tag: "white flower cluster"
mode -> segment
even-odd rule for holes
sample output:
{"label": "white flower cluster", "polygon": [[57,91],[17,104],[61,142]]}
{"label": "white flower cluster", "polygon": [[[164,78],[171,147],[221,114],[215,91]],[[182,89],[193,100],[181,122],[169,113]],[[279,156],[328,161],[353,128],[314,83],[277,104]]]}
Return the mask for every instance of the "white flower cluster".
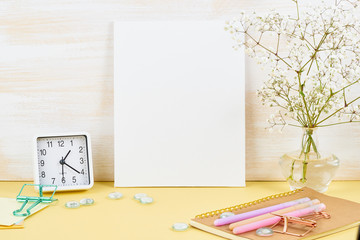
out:
{"label": "white flower cluster", "polygon": [[[255,13],[249,14],[241,13],[239,18],[227,22],[225,29],[231,33],[235,42],[234,48],[245,47],[246,53],[260,64],[268,66],[272,69],[262,88],[257,92],[263,103],[271,107],[280,107],[285,116],[298,122],[298,126],[309,127],[326,126],[322,123],[333,117],[348,116],[350,106],[360,98],[348,99],[348,92],[359,83],[360,73],[360,22],[355,13],[356,2],[341,0],[333,6],[328,6],[323,2],[319,5],[314,5],[306,8],[302,11],[297,10],[297,17],[284,16],[274,11],[270,12],[264,16],[260,16]],[[351,118],[345,122],[351,122],[359,118],[360,111],[351,111]],[[286,125],[285,118],[281,121],[276,125]],[[299,8],[297,0],[293,0],[296,4],[298,10]],[[246,41],[242,41],[244,34]]]}

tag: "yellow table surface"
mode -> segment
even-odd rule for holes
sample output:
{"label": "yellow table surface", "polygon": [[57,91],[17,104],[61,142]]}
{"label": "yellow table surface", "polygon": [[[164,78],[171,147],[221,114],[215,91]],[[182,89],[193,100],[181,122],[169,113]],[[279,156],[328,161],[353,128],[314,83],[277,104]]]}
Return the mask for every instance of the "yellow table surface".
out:
{"label": "yellow table surface", "polygon": [[[121,240],[144,239],[159,239],[174,240],[179,239],[214,240],[223,238],[192,228],[182,232],[176,232],[171,229],[172,224],[176,222],[187,222],[196,215],[208,211],[226,207],[249,201],[269,195],[289,191],[287,183],[283,182],[248,182],[245,188],[162,188],[113,188],[113,182],[96,182],[93,188],[87,191],[69,192],[59,192],[54,195],[59,200],[47,208],[25,219],[25,229],[14,229],[0,230],[0,239],[55,239],[63,240],[76,239],[117,239]],[[360,181],[338,181],[332,183],[326,194],[333,196],[340,197],[360,203]],[[0,197],[6,197],[15,198],[24,183],[20,182],[0,182]],[[322,238],[328,240],[347,240],[356,239],[357,233],[357,227]],[[95,199],[95,206],[83,206],[77,209],[68,209],[63,205],[69,200],[79,200],[86,197]],[[154,198],[154,203],[146,205],[141,204],[133,199],[133,194],[144,192]],[[109,192],[118,191],[125,195],[121,200],[111,200],[107,198]]]}

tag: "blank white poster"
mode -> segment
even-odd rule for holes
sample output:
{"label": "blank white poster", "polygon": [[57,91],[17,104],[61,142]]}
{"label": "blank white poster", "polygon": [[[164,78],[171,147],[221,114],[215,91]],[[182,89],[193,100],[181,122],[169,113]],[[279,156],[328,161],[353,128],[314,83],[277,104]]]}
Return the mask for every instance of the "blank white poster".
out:
{"label": "blank white poster", "polygon": [[225,23],[221,21],[130,21],[128,22],[115,22],[114,27],[114,120],[115,187],[148,186],[245,186],[245,120],[244,116],[245,88],[244,50],[235,51],[232,47],[233,43],[229,33],[224,30]]}

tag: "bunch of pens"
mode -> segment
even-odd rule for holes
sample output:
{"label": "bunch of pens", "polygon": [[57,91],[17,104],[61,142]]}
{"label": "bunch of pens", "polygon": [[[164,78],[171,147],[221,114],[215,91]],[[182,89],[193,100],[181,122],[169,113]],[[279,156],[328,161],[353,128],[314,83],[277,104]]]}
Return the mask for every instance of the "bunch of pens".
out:
{"label": "bunch of pens", "polygon": [[234,234],[239,234],[247,232],[275,224],[281,220],[281,217],[275,215],[284,215],[290,217],[300,217],[312,214],[317,212],[321,212],[327,207],[317,199],[311,200],[306,197],[272,206],[251,211],[231,216],[225,218],[221,218],[214,221],[214,225],[217,226],[229,225],[230,230],[232,230]]}

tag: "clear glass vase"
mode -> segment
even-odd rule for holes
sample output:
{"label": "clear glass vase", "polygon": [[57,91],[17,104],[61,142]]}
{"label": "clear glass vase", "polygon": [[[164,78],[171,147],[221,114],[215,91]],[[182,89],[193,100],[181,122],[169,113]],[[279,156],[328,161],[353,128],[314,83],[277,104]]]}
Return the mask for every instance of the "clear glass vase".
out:
{"label": "clear glass vase", "polygon": [[325,192],[328,188],[328,186],[334,177],[339,165],[339,161],[337,157],[332,154],[320,153],[318,146],[317,132],[317,128],[304,128],[303,133],[300,150],[285,154],[281,157],[280,162],[281,169],[284,176],[287,180],[292,190],[304,187],[309,187],[320,192]]}

